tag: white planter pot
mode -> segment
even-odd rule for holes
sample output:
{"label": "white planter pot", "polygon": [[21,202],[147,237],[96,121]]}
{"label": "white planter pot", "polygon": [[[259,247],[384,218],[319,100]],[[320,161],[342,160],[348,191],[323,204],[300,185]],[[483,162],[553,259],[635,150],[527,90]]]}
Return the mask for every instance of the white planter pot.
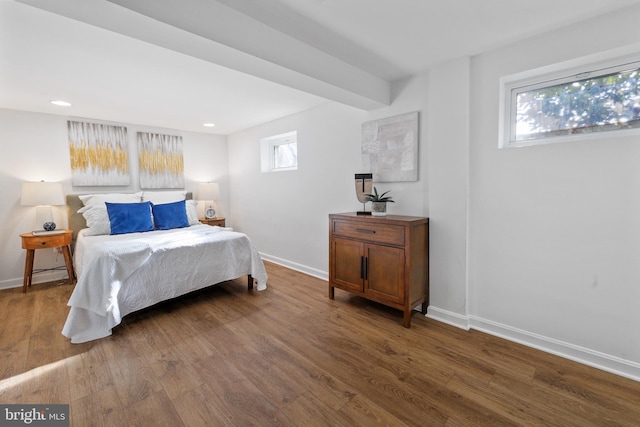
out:
{"label": "white planter pot", "polygon": [[372,202],[372,216],[385,216],[387,215],[386,211],[386,207],[387,203],[385,202]]}

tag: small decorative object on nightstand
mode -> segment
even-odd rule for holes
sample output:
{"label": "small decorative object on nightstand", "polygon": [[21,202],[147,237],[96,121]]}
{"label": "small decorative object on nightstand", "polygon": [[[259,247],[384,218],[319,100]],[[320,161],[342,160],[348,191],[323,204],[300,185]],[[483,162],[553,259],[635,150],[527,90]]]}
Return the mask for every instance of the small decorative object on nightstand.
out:
{"label": "small decorative object on nightstand", "polygon": [[216,226],[225,227],[225,217],[218,217],[216,218],[200,218],[199,221],[204,224],[206,224],[212,226]]}
{"label": "small decorative object on nightstand", "polygon": [[23,284],[23,293],[26,293],[28,286],[31,286],[32,282],[34,254],[37,249],[61,247],[65,262],[70,284],[74,283],[74,273],[69,246],[72,241],[72,230],[61,230],[59,231],[43,232],[37,234],[33,233],[25,233],[20,235],[22,242],[22,248],[27,250]]}

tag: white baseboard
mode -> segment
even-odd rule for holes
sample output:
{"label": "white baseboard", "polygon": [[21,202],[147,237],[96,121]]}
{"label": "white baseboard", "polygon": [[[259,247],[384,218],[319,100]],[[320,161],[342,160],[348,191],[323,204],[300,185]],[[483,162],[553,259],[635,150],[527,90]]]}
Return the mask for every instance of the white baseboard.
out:
{"label": "white baseboard", "polygon": [[22,278],[18,279],[17,278],[15,279],[11,279],[0,281],[0,290],[15,288],[20,287],[23,285],[23,280]]}
{"label": "white baseboard", "polygon": [[474,316],[469,316],[469,324],[471,328],[553,354],[590,366],[628,378],[640,382],[640,363],[627,360],[591,349],[558,340]]}
{"label": "white baseboard", "polygon": [[327,281],[328,279],[328,272],[313,268],[308,266],[284,259],[275,256],[260,252],[261,257],[265,260],[285,267],[290,269],[295,270],[320,279]]}
{"label": "white baseboard", "polygon": [[429,305],[427,312],[426,317],[466,330],[470,329],[468,316],[461,315],[457,313],[435,307]]}
{"label": "white baseboard", "polygon": [[[64,271],[48,271],[34,274],[32,284],[42,283],[68,279],[68,274]],[[0,281],[0,290],[7,289],[22,287],[23,285],[23,278],[14,278],[16,279],[11,279]]]}
{"label": "white baseboard", "polygon": [[587,348],[554,339],[475,316],[466,316],[435,307],[430,306],[426,316],[431,318],[465,330],[473,329],[562,357],[624,377],[640,382],[640,363],[635,362],[616,357]]}

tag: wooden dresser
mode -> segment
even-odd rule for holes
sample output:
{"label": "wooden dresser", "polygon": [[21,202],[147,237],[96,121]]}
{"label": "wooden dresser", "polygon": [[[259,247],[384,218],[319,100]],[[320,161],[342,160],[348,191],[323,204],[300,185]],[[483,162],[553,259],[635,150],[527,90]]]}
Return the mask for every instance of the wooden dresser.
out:
{"label": "wooden dresser", "polygon": [[403,326],[410,327],[412,309],[422,304],[422,313],[425,314],[429,303],[428,218],[392,215],[383,217],[359,216],[355,213],[329,214],[329,298],[333,300],[335,287],[403,311]]}

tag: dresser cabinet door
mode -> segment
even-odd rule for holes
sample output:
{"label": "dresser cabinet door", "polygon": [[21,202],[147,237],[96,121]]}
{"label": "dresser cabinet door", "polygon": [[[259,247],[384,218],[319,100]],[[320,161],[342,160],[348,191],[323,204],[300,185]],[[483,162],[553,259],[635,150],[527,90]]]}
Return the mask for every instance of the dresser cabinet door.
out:
{"label": "dresser cabinet door", "polygon": [[403,304],[405,291],[404,278],[405,255],[403,249],[369,244],[365,248],[366,265],[365,286],[365,294],[379,299],[383,299],[398,304]]}
{"label": "dresser cabinet door", "polygon": [[358,292],[363,292],[364,280],[363,282],[364,254],[364,244],[360,242],[338,238],[334,238],[332,242],[332,258],[330,261],[332,264],[330,269],[331,275],[330,280],[333,283],[348,290],[352,290]]}

